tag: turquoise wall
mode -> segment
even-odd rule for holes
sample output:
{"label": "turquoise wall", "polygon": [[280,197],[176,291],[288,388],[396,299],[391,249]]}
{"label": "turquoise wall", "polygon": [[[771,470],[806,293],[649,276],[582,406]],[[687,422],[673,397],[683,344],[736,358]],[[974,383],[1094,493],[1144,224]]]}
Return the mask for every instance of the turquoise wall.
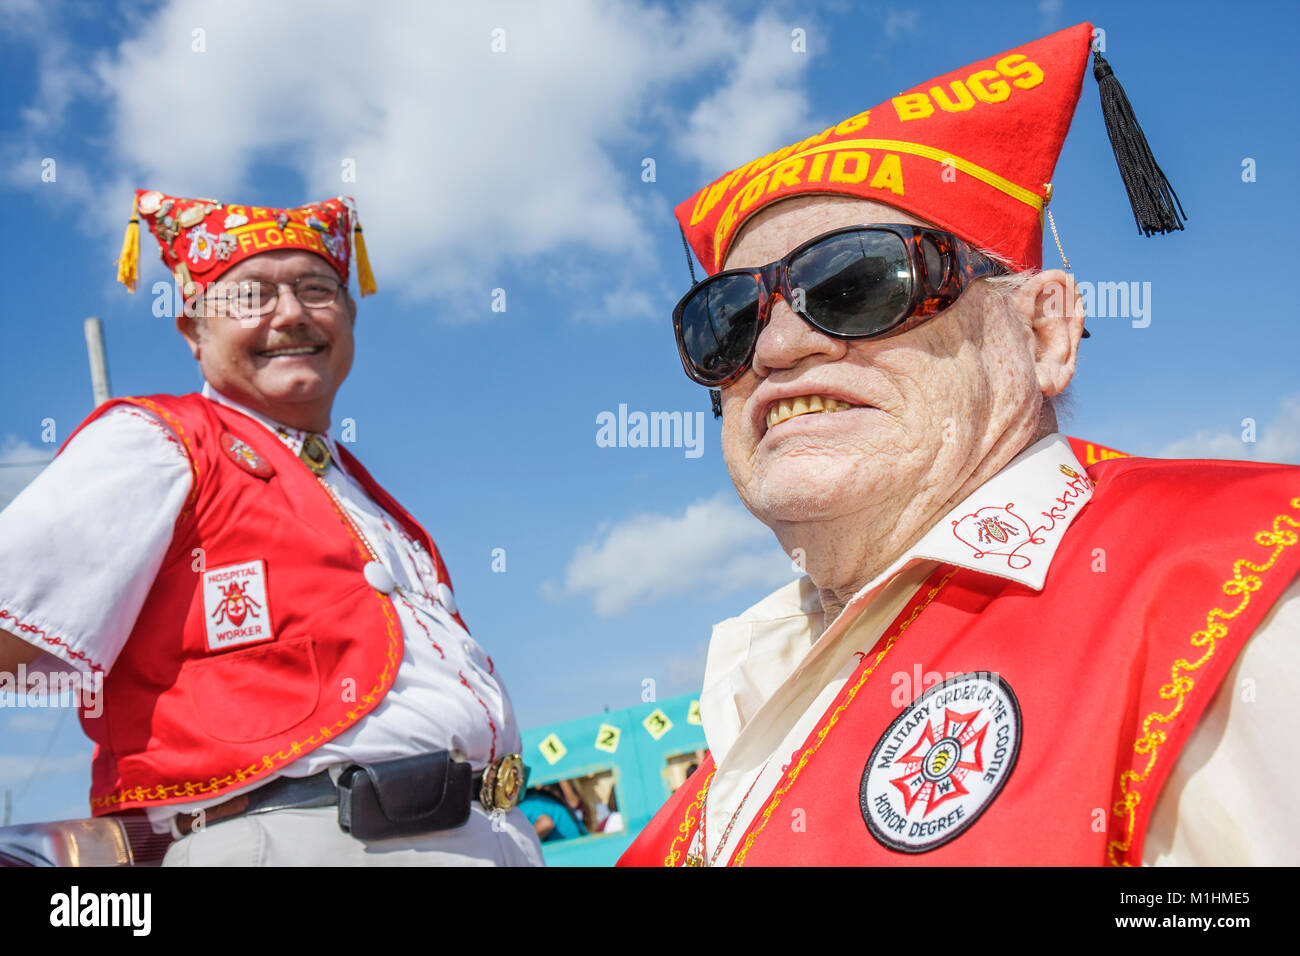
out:
{"label": "turquoise wall", "polygon": [[663,772],[670,757],[707,746],[698,716],[698,695],[689,694],[630,708],[529,729],[523,732],[523,759],[530,768],[529,786],[537,786],[612,770],[617,802],[627,827],[621,833],[593,835],[542,845],[546,861],[550,866],[612,866],[671,793]]}

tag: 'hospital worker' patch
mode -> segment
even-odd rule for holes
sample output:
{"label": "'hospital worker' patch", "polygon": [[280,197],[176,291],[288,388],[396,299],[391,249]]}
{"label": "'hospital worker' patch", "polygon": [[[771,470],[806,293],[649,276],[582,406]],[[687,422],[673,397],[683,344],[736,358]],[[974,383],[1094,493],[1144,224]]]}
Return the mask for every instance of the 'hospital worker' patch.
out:
{"label": "'hospital worker' patch", "polygon": [[267,600],[265,563],[260,559],[239,564],[205,571],[202,578],[207,644],[208,651],[219,651],[231,647],[270,640],[274,637]]}

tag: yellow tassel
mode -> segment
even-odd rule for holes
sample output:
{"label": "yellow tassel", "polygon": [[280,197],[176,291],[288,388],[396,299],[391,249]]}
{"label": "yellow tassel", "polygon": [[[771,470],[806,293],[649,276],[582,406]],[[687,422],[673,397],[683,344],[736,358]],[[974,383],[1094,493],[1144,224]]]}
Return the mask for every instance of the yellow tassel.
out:
{"label": "yellow tassel", "polygon": [[139,241],[139,218],[137,200],[133,199],[132,212],[123,241],[121,252],[117,262],[118,269],[117,280],[126,286],[130,292],[135,293],[138,279]]}
{"label": "yellow tassel", "polygon": [[377,288],[370,264],[366,247],[364,241],[361,227],[358,222],[354,228],[354,247],[356,259],[359,290],[362,297],[375,293]]}

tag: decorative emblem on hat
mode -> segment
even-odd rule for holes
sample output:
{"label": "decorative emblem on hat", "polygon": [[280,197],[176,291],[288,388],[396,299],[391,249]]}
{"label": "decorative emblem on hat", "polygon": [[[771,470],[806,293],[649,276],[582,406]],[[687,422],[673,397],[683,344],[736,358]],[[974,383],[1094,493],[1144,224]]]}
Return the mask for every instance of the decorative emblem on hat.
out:
{"label": "decorative emblem on hat", "polygon": [[201,223],[189,230],[188,235],[190,243],[188,255],[189,260],[196,265],[201,262],[210,260],[212,258],[217,237],[208,231]]}
{"label": "decorative emblem on hat", "polygon": [[227,232],[223,232],[218,238],[214,248],[217,259],[223,261],[229,260],[231,256],[237,249],[237,242],[234,236]]}
{"label": "decorative emblem on hat", "polygon": [[377,290],[352,198],[337,197],[294,209],[274,209],[255,206],[225,205],[209,199],[189,199],[166,196],[155,190],[139,190],[135,200],[118,261],[118,279],[133,292],[139,279],[139,229],[142,218],[159,243],[162,261],[184,287],[193,273],[202,275],[204,283],[213,281],[229,268],[250,257],[269,251],[304,250],[324,257],[344,282],[348,280],[352,257],[355,252],[358,288],[363,297]]}
{"label": "decorative emblem on hat", "polygon": [[141,214],[151,216],[158,212],[165,198],[162,193],[155,191],[149,191],[141,194],[138,203],[138,209]]}
{"label": "decorative emblem on hat", "polygon": [[177,224],[183,228],[189,228],[203,222],[207,211],[204,203],[198,203],[188,207],[179,213],[176,218]]}

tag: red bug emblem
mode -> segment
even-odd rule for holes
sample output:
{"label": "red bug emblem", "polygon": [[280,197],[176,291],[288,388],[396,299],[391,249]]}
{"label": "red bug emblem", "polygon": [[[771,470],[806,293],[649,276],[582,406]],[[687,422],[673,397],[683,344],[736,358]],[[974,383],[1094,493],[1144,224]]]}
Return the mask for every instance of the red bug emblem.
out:
{"label": "red bug emblem", "polygon": [[245,585],[237,581],[225,586],[218,585],[223,598],[212,615],[218,625],[225,621],[237,628],[251,612],[252,617],[258,617],[261,606],[257,601],[245,593]]}
{"label": "red bug emblem", "polygon": [[989,543],[993,541],[1004,544],[1010,540],[1010,536],[1016,532],[1015,527],[996,517],[986,517],[978,520],[978,537],[981,543]]}

